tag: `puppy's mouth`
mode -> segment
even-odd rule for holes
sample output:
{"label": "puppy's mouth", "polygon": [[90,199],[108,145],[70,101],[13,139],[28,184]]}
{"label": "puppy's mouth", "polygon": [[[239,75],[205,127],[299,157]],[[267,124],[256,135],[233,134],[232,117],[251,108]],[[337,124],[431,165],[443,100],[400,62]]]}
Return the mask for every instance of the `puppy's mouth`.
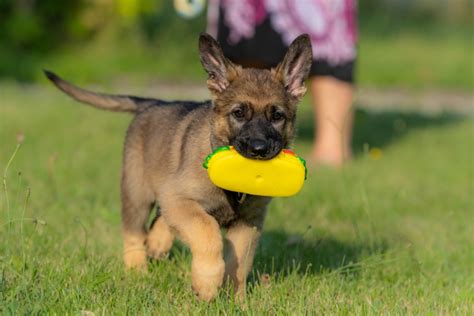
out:
{"label": "puppy's mouth", "polygon": [[238,142],[234,143],[236,144],[231,144],[239,154],[249,159],[264,160],[270,160],[277,156],[281,151],[284,148],[275,144],[270,145],[268,149],[266,150],[258,151],[252,150],[250,145],[249,144],[245,144]]}

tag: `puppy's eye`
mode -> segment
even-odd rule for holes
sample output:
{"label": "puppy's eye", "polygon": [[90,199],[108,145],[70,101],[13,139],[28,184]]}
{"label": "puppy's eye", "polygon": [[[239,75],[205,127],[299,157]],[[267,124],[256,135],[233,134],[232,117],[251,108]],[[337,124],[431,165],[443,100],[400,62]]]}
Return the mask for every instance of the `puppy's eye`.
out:
{"label": "puppy's eye", "polygon": [[284,114],[282,112],[276,111],[271,114],[271,120],[277,122],[275,121],[279,121],[283,119],[284,119]]}
{"label": "puppy's eye", "polygon": [[243,109],[242,108],[239,108],[235,109],[232,113],[232,114],[236,119],[240,120],[244,118],[245,117],[245,113]]}

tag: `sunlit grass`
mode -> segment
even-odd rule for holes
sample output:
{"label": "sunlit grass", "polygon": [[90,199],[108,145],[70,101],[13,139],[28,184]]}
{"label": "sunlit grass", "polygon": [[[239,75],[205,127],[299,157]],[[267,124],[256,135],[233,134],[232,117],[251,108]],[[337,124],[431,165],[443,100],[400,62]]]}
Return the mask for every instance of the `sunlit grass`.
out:
{"label": "sunlit grass", "polygon": [[[355,144],[360,147],[354,161],[340,171],[321,169],[311,172],[303,191],[296,197],[272,201],[249,283],[248,298],[244,305],[237,304],[223,291],[217,300],[208,305],[195,300],[190,287],[190,252],[179,243],[174,247],[170,259],[152,264],[148,275],[126,275],[122,268],[119,206],[119,185],[121,154],[124,133],[130,119],[129,115],[103,112],[72,102],[52,87],[26,87],[2,84],[0,88],[0,166],[3,173],[18,144],[17,134],[24,133],[24,140],[6,172],[6,187],[0,195],[0,312],[7,314],[78,314],[82,311],[91,311],[97,314],[254,314],[468,314],[472,312],[474,275],[473,202],[473,121],[444,114],[432,117],[416,113],[376,113],[357,112]],[[304,155],[309,150],[310,122],[303,115],[300,120],[301,132],[295,149]],[[370,154],[370,147],[379,149],[378,158]],[[301,114],[309,110],[304,103]]]}

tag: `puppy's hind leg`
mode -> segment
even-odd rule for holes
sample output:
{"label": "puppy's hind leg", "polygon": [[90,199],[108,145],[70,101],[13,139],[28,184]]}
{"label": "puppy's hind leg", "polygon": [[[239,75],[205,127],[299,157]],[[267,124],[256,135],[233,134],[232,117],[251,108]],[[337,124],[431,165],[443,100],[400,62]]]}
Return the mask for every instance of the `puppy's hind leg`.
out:
{"label": "puppy's hind leg", "polygon": [[122,192],[123,197],[122,216],[122,228],[124,243],[124,262],[126,268],[134,268],[142,270],[146,270],[146,252],[145,243],[147,232],[146,226],[150,212],[151,204],[149,201],[141,200],[135,200],[127,193]]}
{"label": "puppy's hind leg", "polygon": [[148,257],[155,259],[161,259],[164,257],[166,257],[173,244],[174,236],[170,228],[166,223],[163,216],[157,215],[152,225],[147,237],[146,243],[147,249],[147,253]]}
{"label": "puppy's hind leg", "polygon": [[147,233],[147,224],[149,216],[154,200],[154,196],[144,178],[144,174],[140,159],[135,159],[130,152],[126,152],[122,177],[122,228],[124,243],[124,261],[126,268],[134,268],[142,270],[146,270],[146,251],[145,244]]}

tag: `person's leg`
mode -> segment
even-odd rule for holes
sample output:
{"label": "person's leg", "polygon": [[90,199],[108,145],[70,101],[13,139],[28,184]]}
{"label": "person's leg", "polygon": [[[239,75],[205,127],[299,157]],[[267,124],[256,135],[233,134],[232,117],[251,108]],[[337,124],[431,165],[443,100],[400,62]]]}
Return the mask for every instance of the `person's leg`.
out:
{"label": "person's leg", "polygon": [[346,161],[352,159],[351,145],[351,141],[353,121],[353,112],[352,105],[354,88],[352,84],[339,80],[329,76],[314,76],[311,81],[311,90],[314,113],[314,120],[316,124],[312,155],[312,161],[318,164],[328,165],[337,167],[342,165]]}

